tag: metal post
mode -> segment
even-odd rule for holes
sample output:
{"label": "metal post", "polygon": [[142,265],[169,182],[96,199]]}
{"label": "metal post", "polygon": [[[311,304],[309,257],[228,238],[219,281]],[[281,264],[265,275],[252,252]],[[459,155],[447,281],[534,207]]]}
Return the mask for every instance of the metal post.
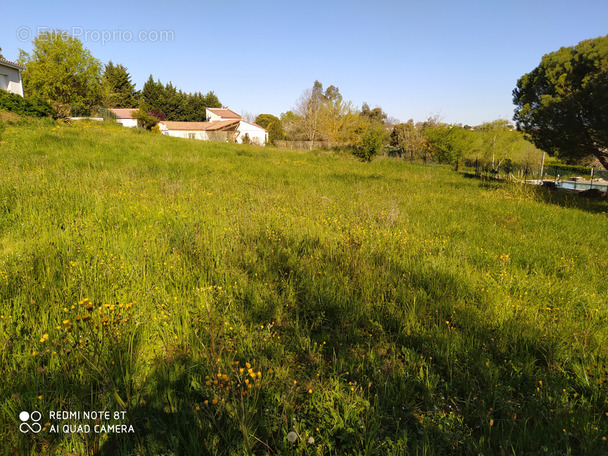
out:
{"label": "metal post", "polygon": [[544,170],[545,155],[545,151],[543,151],[541,165],[541,169],[540,178],[541,182],[543,180]]}

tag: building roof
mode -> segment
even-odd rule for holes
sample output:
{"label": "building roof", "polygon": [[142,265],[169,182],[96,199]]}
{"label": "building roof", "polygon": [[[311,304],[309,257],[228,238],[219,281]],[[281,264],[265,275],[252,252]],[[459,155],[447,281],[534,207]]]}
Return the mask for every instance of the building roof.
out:
{"label": "building roof", "polygon": [[20,65],[14,62],[8,60],[0,56],[0,64],[14,68],[20,70],[25,70],[25,66]]}
{"label": "building roof", "polygon": [[245,121],[240,121],[242,122],[255,127],[259,128],[263,130],[267,133],[268,133],[268,130],[261,126],[255,123],[253,123]]}
{"label": "building roof", "polygon": [[133,113],[139,110],[136,108],[111,108],[110,111],[114,113],[117,117],[119,119],[132,119],[134,118]]}
{"label": "building roof", "polygon": [[168,121],[161,121],[159,123],[164,125],[168,130],[179,131],[216,131],[227,130],[232,127],[236,128],[240,121],[236,120],[222,120],[224,121],[208,122],[190,122]]}
{"label": "building roof", "polygon": [[229,109],[225,108],[205,108],[209,111],[223,118],[230,119],[239,119],[239,121],[242,117],[237,113]]}

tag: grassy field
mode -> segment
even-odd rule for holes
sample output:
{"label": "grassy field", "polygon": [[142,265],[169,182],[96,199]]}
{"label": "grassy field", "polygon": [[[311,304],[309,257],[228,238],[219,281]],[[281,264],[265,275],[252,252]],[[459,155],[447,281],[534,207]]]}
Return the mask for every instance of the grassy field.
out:
{"label": "grassy field", "polygon": [[[111,124],[31,122],[7,127],[0,149],[0,454],[127,455],[275,454],[280,455],[461,455],[608,454],[608,203],[564,194],[467,178],[447,168],[383,158],[364,164],[349,156],[322,152],[299,152],[175,139],[126,129]],[[103,411],[110,413],[85,417],[75,412]]]}

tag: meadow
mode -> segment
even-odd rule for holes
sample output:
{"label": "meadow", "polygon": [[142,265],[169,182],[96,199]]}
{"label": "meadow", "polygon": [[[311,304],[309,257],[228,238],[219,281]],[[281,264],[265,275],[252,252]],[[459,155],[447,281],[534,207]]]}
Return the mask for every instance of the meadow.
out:
{"label": "meadow", "polygon": [[[563,455],[608,454],[608,203],[526,186],[468,178],[446,167],[382,157],[365,164],[348,155],[323,151],[292,151],[170,138],[105,123],[32,121],[7,125],[0,148],[0,447],[4,455],[345,455]],[[92,419],[57,412],[110,411],[111,417]],[[24,419],[22,411],[41,414]]]}

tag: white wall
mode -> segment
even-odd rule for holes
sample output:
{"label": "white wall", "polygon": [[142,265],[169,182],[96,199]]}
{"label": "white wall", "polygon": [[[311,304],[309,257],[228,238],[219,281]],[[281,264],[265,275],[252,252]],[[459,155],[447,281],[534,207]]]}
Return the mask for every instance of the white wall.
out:
{"label": "white wall", "polygon": [[237,143],[243,143],[243,139],[247,134],[250,139],[252,143],[260,145],[266,145],[268,138],[268,133],[262,128],[244,121],[241,121],[237,129],[240,133],[237,138]]}
{"label": "white wall", "polygon": [[5,66],[0,62],[0,89],[7,90],[8,92],[17,94],[23,97],[23,92],[21,80],[21,76],[19,70]]}
{"label": "white wall", "polygon": [[207,121],[213,122],[214,121],[220,121],[221,119],[222,118],[218,115],[206,109],[206,113]]}
{"label": "white wall", "polygon": [[138,126],[137,121],[137,119],[117,119],[116,122],[126,127],[136,127]]}
{"label": "white wall", "polygon": [[174,130],[168,130],[165,124],[159,123],[160,128],[163,135],[174,137],[184,138],[189,139],[208,140],[206,132],[202,131],[196,131]]}

